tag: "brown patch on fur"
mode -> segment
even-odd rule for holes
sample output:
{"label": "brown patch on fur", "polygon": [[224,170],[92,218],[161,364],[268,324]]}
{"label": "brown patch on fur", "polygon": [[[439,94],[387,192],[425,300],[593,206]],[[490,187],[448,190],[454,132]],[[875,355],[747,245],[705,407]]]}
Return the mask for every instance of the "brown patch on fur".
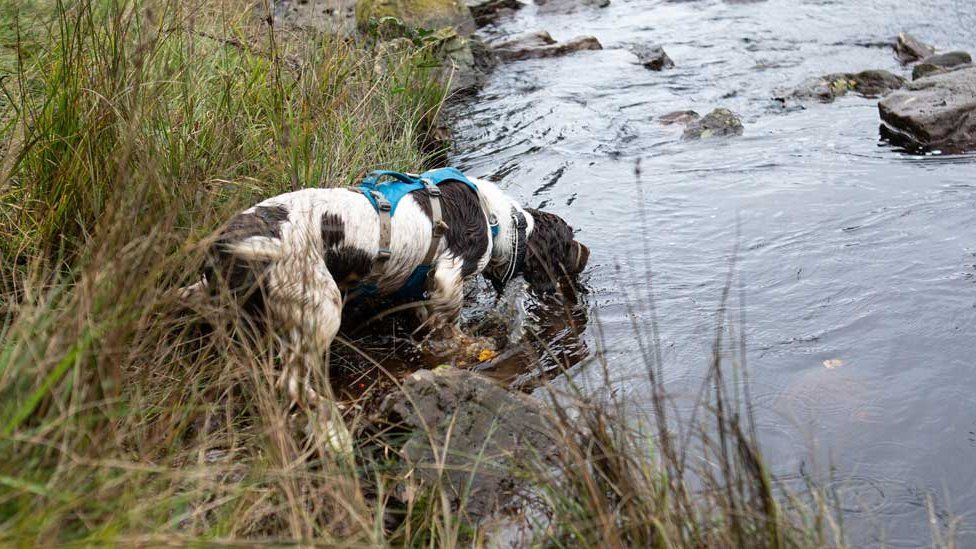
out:
{"label": "brown patch on fur", "polygon": [[561,218],[554,214],[533,209],[525,209],[534,219],[534,228],[528,239],[526,257],[522,273],[526,281],[536,290],[542,292],[550,292],[555,291],[558,281],[568,275],[575,275],[582,271],[589,256],[589,250],[580,244],[575,242],[572,228]]}
{"label": "brown patch on fur", "polygon": [[[442,194],[440,199],[444,220],[448,227],[445,237],[448,249],[456,256],[462,258],[462,276],[467,277],[477,272],[479,262],[487,251],[489,243],[489,228],[477,194],[464,183],[453,181],[449,181],[438,186]],[[430,198],[423,189],[412,193],[412,195],[428,218],[431,218]]]}
{"label": "brown patch on fur", "polygon": [[264,292],[262,285],[264,274],[268,267],[268,262],[242,259],[228,251],[228,246],[251,237],[260,237],[281,238],[280,224],[288,219],[288,210],[282,206],[258,206],[251,212],[238,214],[229,222],[209,251],[205,268],[205,272],[211,292],[228,291],[245,310],[257,313],[264,310]]}
{"label": "brown patch on fur", "polygon": [[373,263],[373,256],[363,249],[342,245],[345,241],[345,226],[340,216],[333,213],[324,213],[321,219],[321,231],[323,246],[323,254],[326,266],[341,290],[346,290],[369,274]]}

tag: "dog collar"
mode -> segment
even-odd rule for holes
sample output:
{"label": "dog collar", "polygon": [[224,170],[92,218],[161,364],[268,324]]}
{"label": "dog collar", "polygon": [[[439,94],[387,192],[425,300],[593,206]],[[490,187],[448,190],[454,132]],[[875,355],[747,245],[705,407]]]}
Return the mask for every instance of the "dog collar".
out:
{"label": "dog collar", "polygon": [[513,207],[511,211],[511,219],[514,230],[512,234],[512,251],[511,258],[502,277],[498,281],[496,285],[499,288],[503,287],[523,269],[527,247],[527,239],[526,235],[527,223],[524,215],[517,208]]}

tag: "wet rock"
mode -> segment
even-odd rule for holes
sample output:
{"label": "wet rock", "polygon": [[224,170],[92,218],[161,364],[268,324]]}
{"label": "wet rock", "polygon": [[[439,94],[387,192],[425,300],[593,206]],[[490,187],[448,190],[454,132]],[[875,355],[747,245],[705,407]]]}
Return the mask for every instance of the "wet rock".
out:
{"label": "wet rock", "polygon": [[952,69],[971,64],[972,58],[969,53],[962,51],[953,51],[927,57],[913,68],[912,78],[915,80],[929,75],[947,72]]}
{"label": "wet rock", "polygon": [[450,71],[450,86],[452,92],[464,91],[468,92],[480,89],[484,84],[493,66],[493,58],[479,39],[462,36],[452,29],[446,28],[435,33],[432,38],[437,41],[435,50],[437,58],[442,60],[442,66],[445,71]]}
{"label": "wet rock", "polygon": [[681,111],[676,111],[660,116],[657,120],[663,125],[669,125],[678,124],[687,125],[698,120],[700,116],[696,111],[690,110],[685,110]]}
{"label": "wet rock", "polygon": [[479,27],[493,23],[501,16],[513,13],[521,8],[523,4],[517,0],[464,0],[471,13],[475,22]]}
{"label": "wet rock", "polygon": [[507,41],[495,44],[493,50],[500,61],[510,62],[520,60],[553,57],[561,56],[580,51],[591,50],[599,50],[603,47],[596,38],[591,36],[583,36],[574,38],[566,42],[559,43],[551,37],[547,31],[537,31],[522,35]]}
{"label": "wet rock", "polygon": [[468,36],[474,32],[476,25],[469,9],[463,0],[359,0],[355,9],[357,27],[362,31],[368,31],[371,25],[388,17],[396,18],[409,28],[438,29],[451,26],[461,35]]}
{"label": "wet rock", "polygon": [[969,67],[921,78],[908,84],[904,90],[893,93],[879,102],[880,115],[883,122],[881,129],[883,136],[897,143],[920,149],[938,149],[951,152],[976,150],[976,67]]}
{"label": "wet rock", "polygon": [[700,139],[714,137],[735,136],[742,135],[743,131],[743,126],[738,116],[730,110],[722,108],[718,108],[701,118],[693,121],[687,126],[682,136],[684,140]]}
{"label": "wet rock", "polygon": [[902,64],[908,64],[929,57],[935,53],[935,48],[922,42],[910,34],[902,32],[898,36],[895,45],[895,52],[896,56]]}
{"label": "wet rock", "polygon": [[[875,97],[883,95],[900,88],[905,84],[905,79],[901,77],[884,70],[869,70],[856,73],[837,73],[809,79],[803,83],[791,93],[790,97],[801,100],[812,99],[827,103],[831,102],[838,97],[844,96],[849,92],[853,92],[863,97]],[[780,100],[785,98],[776,98]]]}
{"label": "wet rock", "polygon": [[610,0],[534,0],[539,7],[540,13],[559,13],[566,14],[573,13],[581,9],[596,8],[604,8],[610,5]]}
{"label": "wet rock", "polygon": [[406,436],[391,442],[415,478],[427,483],[439,483],[446,487],[455,507],[463,498],[469,519],[478,520],[487,516],[518,494],[522,487],[520,481],[511,474],[512,467],[551,453],[556,446],[540,403],[524,394],[508,392],[491,380],[466,370],[443,367],[435,370],[421,370],[409,376],[403,383],[403,391],[388,395],[380,407],[379,415],[385,421],[406,432]]}
{"label": "wet rock", "polygon": [[[375,49],[374,71],[381,74],[398,65],[406,53],[413,51],[422,46],[432,53],[434,57],[441,65],[441,81],[450,82],[450,92],[474,91],[482,87],[494,65],[494,57],[484,44],[478,38],[461,36],[453,27],[446,27],[419,38],[410,38],[402,37],[389,39],[377,45]],[[389,27],[398,23],[387,18],[376,31],[381,36],[394,36],[405,33],[405,29]]]}
{"label": "wet rock", "polygon": [[675,67],[672,59],[667,55],[662,46],[658,45],[642,45],[636,47],[632,50],[638,58],[639,62],[646,68],[657,71]]}

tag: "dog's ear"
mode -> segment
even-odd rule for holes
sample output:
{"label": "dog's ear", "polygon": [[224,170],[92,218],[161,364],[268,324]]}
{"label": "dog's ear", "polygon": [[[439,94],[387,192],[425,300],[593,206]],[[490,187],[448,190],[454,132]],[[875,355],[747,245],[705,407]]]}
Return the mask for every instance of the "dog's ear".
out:
{"label": "dog's ear", "polygon": [[533,229],[528,238],[526,256],[522,274],[533,289],[541,293],[550,293],[555,291],[559,281],[567,275],[576,275],[581,271],[589,255],[588,249],[574,240],[572,228],[557,215],[528,208],[527,211],[534,219]]}

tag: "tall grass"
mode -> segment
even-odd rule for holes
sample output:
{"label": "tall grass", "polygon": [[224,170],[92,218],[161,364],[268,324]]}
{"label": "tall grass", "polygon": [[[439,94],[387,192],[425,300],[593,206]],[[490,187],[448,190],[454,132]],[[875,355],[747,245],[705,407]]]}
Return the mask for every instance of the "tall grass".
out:
{"label": "tall grass", "polygon": [[[355,545],[461,545],[483,540],[487,532],[467,523],[436,487],[418,487],[359,444],[352,455],[333,452],[319,416],[292,411],[274,384],[279,361],[274,334],[253,330],[231,310],[217,306],[188,312],[172,290],[195,280],[210,237],[221,223],[259,198],[302,187],[344,185],[369,168],[424,165],[426,141],[446,93],[433,57],[424,45],[395,52],[360,42],[275,28],[261,5],[245,0],[26,0],[0,5],[0,415],[0,543],[126,543],[271,541]],[[724,546],[793,546],[844,545],[824,497],[801,501],[775,489],[745,416],[731,408],[717,353],[700,414],[680,437],[668,428],[667,402],[652,354],[649,359],[659,429],[644,434],[618,406],[592,405],[576,393],[574,407],[554,407],[551,421],[561,443],[546,459],[511,473],[527,479],[549,518],[530,535],[541,545]],[[421,494],[404,505],[393,501],[396,488]],[[352,414],[341,420],[355,433],[363,417]],[[722,325],[717,329],[716,352],[723,348]]]}
{"label": "tall grass", "polygon": [[[171,290],[194,279],[210,233],[233,213],[260,198],[300,187],[345,185],[369,167],[424,165],[421,144],[445,96],[442,84],[431,77],[431,56],[421,48],[383,56],[356,42],[275,29],[254,3],[234,0],[211,2],[57,1],[3,5],[0,28],[4,28],[2,139],[4,155],[0,177],[0,494],[0,537],[24,541],[115,540],[149,535],[240,536],[322,540],[339,532],[344,539],[374,541],[375,524],[352,520],[370,515],[348,470],[336,478],[325,464],[309,465],[302,437],[290,437],[292,419],[270,384],[275,359],[268,341],[240,336],[240,326],[212,321],[213,330],[201,331],[199,319],[181,309]],[[246,475],[234,472],[247,462]]]}

